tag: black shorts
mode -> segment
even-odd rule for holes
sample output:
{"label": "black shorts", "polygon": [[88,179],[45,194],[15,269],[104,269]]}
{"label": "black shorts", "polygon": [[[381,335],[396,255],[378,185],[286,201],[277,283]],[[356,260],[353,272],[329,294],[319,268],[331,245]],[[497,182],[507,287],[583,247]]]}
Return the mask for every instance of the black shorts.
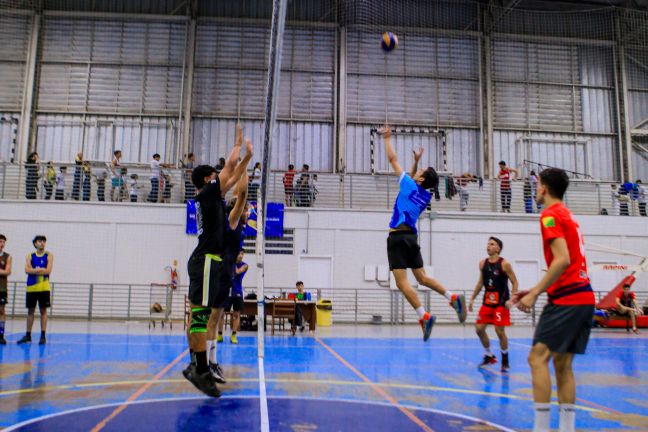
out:
{"label": "black shorts", "polygon": [[8,292],[6,291],[0,291],[0,306],[5,305],[8,303]]}
{"label": "black shorts", "polygon": [[535,331],[533,342],[534,345],[539,342],[545,344],[551,352],[560,353],[565,353],[584,354],[587,346],[593,322],[594,305],[562,305],[548,304],[544,307]]}
{"label": "black shorts", "polygon": [[227,300],[224,309],[227,312],[231,310],[235,312],[241,312],[243,309],[243,298],[239,296],[230,296]]}
{"label": "black shorts", "polygon": [[188,298],[193,305],[214,308],[223,308],[228,297],[231,285],[231,278],[222,261],[218,261],[212,258],[207,258],[203,256],[197,257],[192,256],[189,260],[188,264],[189,290]]}
{"label": "black shorts", "polygon": [[50,291],[41,291],[37,292],[26,292],[26,308],[30,309],[34,308],[38,305],[40,309],[47,308],[51,307]]}
{"label": "black shorts", "polygon": [[417,234],[410,231],[393,231],[389,233],[387,241],[387,251],[389,266],[390,270],[411,268],[416,269],[423,267],[423,261],[418,243]]}

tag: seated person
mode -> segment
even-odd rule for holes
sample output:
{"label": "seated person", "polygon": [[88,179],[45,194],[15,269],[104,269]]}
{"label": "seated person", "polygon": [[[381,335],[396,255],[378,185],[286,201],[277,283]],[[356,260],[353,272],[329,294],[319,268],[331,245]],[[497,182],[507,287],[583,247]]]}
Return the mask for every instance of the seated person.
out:
{"label": "seated person", "polygon": [[632,329],[634,333],[638,333],[636,323],[636,315],[642,315],[642,312],[637,303],[635,293],[630,290],[630,284],[625,284],[623,287],[623,291],[619,292],[616,299],[616,310],[619,315],[625,316],[629,316],[632,323]]}

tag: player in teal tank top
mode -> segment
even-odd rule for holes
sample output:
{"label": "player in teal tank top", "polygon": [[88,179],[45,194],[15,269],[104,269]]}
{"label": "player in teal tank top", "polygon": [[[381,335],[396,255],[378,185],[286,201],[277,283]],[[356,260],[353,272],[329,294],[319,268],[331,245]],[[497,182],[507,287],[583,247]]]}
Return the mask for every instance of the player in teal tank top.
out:
{"label": "player in teal tank top", "polygon": [[399,179],[399,192],[394,206],[387,243],[387,250],[389,265],[397,286],[418,315],[419,321],[422,328],[424,341],[428,340],[436,318],[424,309],[416,292],[412,287],[407,277],[407,268],[411,269],[418,283],[431,289],[444,296],[450,301],[450,305],[456,310],[460,322],[464,322],[466,318],[466,310],[465,299],[464,295],[456,295],[447,290],[440,282],[426,275],[418,242],[416,225],[420,214],[424,211],[431,199],[431,195],[427,190],[438,186],[439,176],[431,166],[424,170],[418,168],[418,164],[423,154],[423,148],[413,152],[414,156],[414,163],[409,174],[404,172],[399,162],[391,143],[391,131],[387,126],[380,131],[384,138],[386,154],[389,162]]}

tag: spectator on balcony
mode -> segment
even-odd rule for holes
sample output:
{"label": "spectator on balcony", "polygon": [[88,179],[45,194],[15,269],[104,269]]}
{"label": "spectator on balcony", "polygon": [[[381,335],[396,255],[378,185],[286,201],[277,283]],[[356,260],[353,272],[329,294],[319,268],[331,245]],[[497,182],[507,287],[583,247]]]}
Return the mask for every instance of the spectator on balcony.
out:
{"label": "spectator on balcony", "polygon": [[120,201],[121,199],[123,182],[121,178],[121,161],[122,153],[120,150],[116,150],[110,165],[111,177],[111,201]]}
{"label": "spectator on balcony", "polygon": [[507,167],[506,162],[503,160],[499,162],[500,170],[497,177],[500,181],[500,193],[502,212],[510,213],[510,209],[512,196],[511,181],[519,176],[519,173],[517,169]]}
{"label": "spectator on balcony", "polygon": [[184,201],[185,203],[189,200],[194,198],[195,194],[195,187],[192,182],[191,177],[195,159],[194,153],[189,153],[181,160],[180,166],[182,170],[184,187]]}
{"label": "spectator on balcony", "polygon": [[158,202],[159,193],[160,189],[160,184],[162,177],[161,168],[167,168],[172,166],[169,164],[160,163],[160,155],[155,152],[150,163],[151,171],[151,175],[150,179],[151,183],[151,190],[148,197],[148,202],[154,203]]}
{"label": "spectator on balcony", "polygon": [[469,198],[469,194],[468,187],[470,182],[477,181],[478,178],[469,173],[465,173],[458,177],[456,183],[458,192],[460,199],[460,211],[465,211],[468,207]]}
{"label": "spectator on balcony", "polygon": [[249,200],[255,202],[257,201],[258,197],[258,192],[260,188],[261,184],[261,175],[262,175],[261,171],[262,167],[260,162],[256,162],[254,166],[252,174],[250,178],[249,191]]}
{"label": "spectator on balcony", "polygon": [[642,184],[641,178],[636,180],[637,192],[637,198],[640,216],[647,216],[646,204],[647,194],[646,188]]}
{"label": "spectator on balcony", "polygon": [[67,168],[66,166],[61,166],[58,173],[56,177],[56,183],[55,200],[65,200],[65,195],[66,179],[65,179]]}
{"label": "spectator on balcony", "polygon": [[83,152],[77,153],[74,161],[75,165],[71,195],[71,199],[75,200],[79,200],[80,196],[84,167]]}
{"label": "spectator on balcony", "polygon": [[83,175],[82,198],[83,201],[90,201],[91,193],[91,189],[92,169],[89,161],[83,161]]}
{"label": "spectator on balcony", "polygon": [[37,199],[38,184],[37,186],[39,176],[40,160],[37,152],[32,152],[28,157],[25,164],[26,172],[26,199]]}
{"label": "spectator on balcony", "polygon": [[101,202],[105,202],[105,185],[108,175],[107,171],[103,170],[100,174],[95,176],[96,177],[97,191],[97,200]]}
{"label": "spectator on balcony", "polygon": [[163,170],[161,173],[162,177],[163,185],[162,192],[162,196],[161,203],[171,203],[171,189],[174,185],[171,173]]}
{"label": "spectator on balcony", "polygon": [[530,178],[526,178],[524,181],[523,190],[523,196],[525,211],[527,213],[533,213],[533,201],[532,184]]}
{"label": "spectator on balcony", "polygon": [[51,199],[56,181],[56,172],[52,162],[51,161],[47,163],[45,178],[43,183],[46,193],[45,199],[47,200]]}
{"label": "spectator on balcony", "polygon": [[283,176],[283,182],[285,194],[285,206],[292,206],[294,201],[294,179],[296,172],[293,164],[288,164],[288,171],[285,172]]}
{"label": "spectator on balcony", "polygon": [[620,213],[620,204],[619,197],[618,186],[614,184],[611,184],[611,189],[610,194],[611,192],[612,210],[612,215],[618,216]]}
{"label": "spectator on balcony", "polygon": [[130,202],[137,202],[138,200],[138,192],[140,188],[140,186],[138,183],[138,175],[134,173],[130,175],[129,188],[129,194]]}
{"label": "spectator on balcony", "polygon": [[629,216],[629,207],[630,197],[629,192],[624,183],[624,184],[619,185],[618,189],[617,189],[619,205],[619,214],[622,216]]}
{"label": "spectator on balcony", "polygon": [[304,164],[299,178],[295,187],[295,201],[297,207],[309,207],[309,202],[308,195],[309,197],[311,179],[310,177],[309,166],[308,164]]}
{"label": "spectator on balcony", "polygon": [[537,203],[536,198],[538,182],[539,182],[538,177],[534,170],[532,170],[529,175],[529,179],[531,183],[532,201],[532,203],[536,203],[537,212],[540,212],[542,208],[542,205]]}

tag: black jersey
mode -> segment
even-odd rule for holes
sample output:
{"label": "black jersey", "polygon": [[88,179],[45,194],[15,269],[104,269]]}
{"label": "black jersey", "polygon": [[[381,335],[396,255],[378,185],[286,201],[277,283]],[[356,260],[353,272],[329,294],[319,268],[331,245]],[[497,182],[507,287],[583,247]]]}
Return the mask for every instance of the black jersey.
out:
{"label": "black jersey", "polygon": [[232,230],[228,222],[226,227],[223,259],[227,270],[231,272],[233,278],[235,275],[236,259],[243,246],[243,224],[239,221],[236,228]]}
{"label": "black jersey", "polygon": [[484,262],[482,270],[482,276],[485,289],[483,300],[483,306],[492,307],[504,306],[510,297],[508,283],[509,278],[503,269],[502,264],[504,260],[500,257],[496,262],[489,262],[488,257]]}
{"label": "black jersey", "polygon": [[195,198],[197,228],[198,230],[198,244],[191,255],[197,257],[212,254],[222,255],[225,247],[225,233],[227,220],[226,218],[224,201],[221,196],[220,182],[217,176],[216,179],[204,185]]}

